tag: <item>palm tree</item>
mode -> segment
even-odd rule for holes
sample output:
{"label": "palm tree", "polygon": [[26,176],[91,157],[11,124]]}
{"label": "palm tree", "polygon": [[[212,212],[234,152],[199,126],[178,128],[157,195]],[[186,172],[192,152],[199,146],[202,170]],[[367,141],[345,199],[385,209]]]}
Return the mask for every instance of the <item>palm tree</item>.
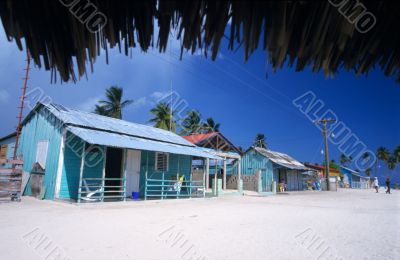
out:
{"label": "palm tree", "polygon": [[107,110],[106,110],[104,106],[96,105],[95,106],[94,113],[98,114],[99,115],[105,116],[109,116],[109,114]]}
{"label": "palm tree", "polygon": [[377,158],[378,159],[376,163],[376,175],[378,172],[378,160],[379,160],[385,163],[387,163],[390,156],[390,153],[387,148],[383,147],[379,147],[376,152],[376,156]]}
{"label": "palm tree", "polygon": [[345,166],[350,162],[351,162],[353,158],[352,157],[352,156],[347,157],[346,155],[342,153],[340,156],[340,164],[344,166]]}
{"label": "palm tree", "polygon": [[400,145],[398,145],[395,149],[393,155],[396,160],[396,162],[400,163]]}
{"label": "palm tree", "polygon": [[394,156],[390,156],[386,162],[389,170],[394,170],[396,167],[396,162],[397,162],[395,157]]}
{"label": "palm tree", "polygon": [[261,133],[258,133],[255,138],[254,142],[254,146],[257,147],[263,148],[267,148],[266,142],[265,139],[265,135]]}
{"label": "palm tree", "polygon": [[376,155],[378,159],[382,161],[387,162],[390,156],[390,152],[388,151],[389,150],[383,147],[379,147],[377,150]]}
{"label": "palm tree", "polygon": [[366,161],[370,158],[370,154],[368,152],[364,152],[362,155],[362,159]]}
{"label": "palm tree", "polygon": [[366,177],[367,175],[369,177],[371,174],[372,170],[373,169],[369,168],[365,170]]}
{"label": "palm tree", "polygon": [[219,132],[220,125],[219,123],[215,123],[214,119],[210,117],[211,118],[207,118],[206,122],[203,125],[203,132],[208,133],[215,132]]}
{"label": "palm tree", "polygon": [[133,103],[133,100],[128,100],[122,101],[123,92],[123,88],[116,86],[111,86],[110,88],[106,89],[106,96],[107,100],[103,100],[99,101],[99,105],[100,104],[102,108],[97,109],[97,106],[95,112],[97,111],[104,112],[107,116],[119,119],[122,119],[122,110],[129,105]]}
{"label": "palm tree", "polygon": [[346,164],[348,160],[346,155],[342,153],[340,156],[340,164],[345,165]]}
{"label": "palm tree", "polygon": [[203,127],[201,123],[201,116],[199,112],[195,110],[194,110],[187,112],[187,115],[182,122],[182,128],[181,134],[186,135],[202,133],[201,132],[203,128]]}
{"label": "palm tree", "polygon": [[163,102],[159,102],[156,106],[150,110],[150,113],[154,116],[153,118],[149,120],[149,122],[154,123],[154,127],[174,132],[176,131],[176,122],[173,117],[174,117],[174,112],[176,111],[172,111],[170,107],[167,103]]}

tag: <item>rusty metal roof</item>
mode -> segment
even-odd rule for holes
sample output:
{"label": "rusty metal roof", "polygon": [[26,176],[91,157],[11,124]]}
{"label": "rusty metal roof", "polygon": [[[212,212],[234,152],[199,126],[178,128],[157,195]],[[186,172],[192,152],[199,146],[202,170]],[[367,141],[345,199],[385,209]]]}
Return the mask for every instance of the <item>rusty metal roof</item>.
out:
{"label": "rusty metal roof", "polygon": [[311,170],[298,161],[286,154],[269,150],[263,148],[257,147],[253,147],[255,151],[259,152],[261,154],[269,159],[273,162],[286,168],[292,169],[303,170]]}

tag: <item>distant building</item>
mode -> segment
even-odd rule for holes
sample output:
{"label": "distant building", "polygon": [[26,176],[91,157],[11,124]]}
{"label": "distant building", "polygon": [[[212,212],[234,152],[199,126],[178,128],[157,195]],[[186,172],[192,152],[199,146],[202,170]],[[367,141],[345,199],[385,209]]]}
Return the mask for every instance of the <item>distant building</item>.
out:
{"label": "distant building", "polygon": [[[323,165],[319,165],[315,164],[305,163],[305,166],[312,169],[316,171],[321,178],[324,178],[325,176],[325,171],[326,167]],[[338,169],[330,167],[329,172],[330,177],[338,177],[342,178],[343,176],[343,175]]]}
{"label": "distant building", "polygon": [[[0,138],[0,159],[3,159],[8,160],[13,159],[14,148],[15,144],[16,137],[16,133],[13,133],[4,137]],[[1,164],[0,163],[0,168],[9,168],[10,166],[11,165]]]}
{"label": "distant building", "polygon": [[242,158],[242,175],[251,175],[257,172],[261,173],[261,192],[273,192],[273,187],[272,185],[274,181],[278,185],[285,185],[287,191],[300,191],[306,189],[304,178],[311,174],[310,169],[298,161],[286,154],[257,147],[250,147],[245,153]]}
{"label": "distant building", "polygon": [[370,187],[370,178],[365,176],[363,176],[358,172],[346,167],[342,166],[340,168],[341,173],[344,175],[343,179],[343,183],[344,187],[362,189],[366,189]]}

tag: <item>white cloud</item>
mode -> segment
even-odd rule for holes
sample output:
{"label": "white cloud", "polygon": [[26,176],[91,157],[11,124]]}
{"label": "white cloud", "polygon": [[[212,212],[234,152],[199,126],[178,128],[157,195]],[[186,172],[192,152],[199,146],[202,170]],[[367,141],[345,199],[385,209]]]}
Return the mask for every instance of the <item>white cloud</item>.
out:
{"label": "white cloud", "polygon": [[132,105],[132,108],[137,109],[141,108],[148,105],[149,103],[147,98],[146,97],[142,97],[138,99],[135,99]]}
{"label": "white cloud", "polygon": [[157,92],[153,92],[150,96],[155,102],[157,102],[170,95],[170,93],[168,92],[163,92],[155,91]]}
{"label": "white cloud", "polygon": [[98,97],[92,97],[88,98],[88,99],[77,106],[77,108],[84,111],[91,112],[94,110],[95,106],[98,102],[98,101],[102,99],[100,96],[96,96]]}
{"label": "white cloud", "polygon": [[[156,101],[160,99],[166,95],[166,93],[159,92],[155,92],[150,95],[150,98],[145,96],[138,98],[133,98],[134,102],[126,109],[140,110],[141,108],[149,106],[154,104],[155,102]],[[86,100],[83,102],[77,105],[77,109],[89,112],[92,112],[94,109],[96,104],[99,102],[97,101],[105,99],[100,96],[95,96],[97,97],[91,97]]]}
{"label": "white cloud", "polygon": [[10,96],[8,92],[6,90],[2,89],[0,89],[0,103],[6,103],[8,100]]}

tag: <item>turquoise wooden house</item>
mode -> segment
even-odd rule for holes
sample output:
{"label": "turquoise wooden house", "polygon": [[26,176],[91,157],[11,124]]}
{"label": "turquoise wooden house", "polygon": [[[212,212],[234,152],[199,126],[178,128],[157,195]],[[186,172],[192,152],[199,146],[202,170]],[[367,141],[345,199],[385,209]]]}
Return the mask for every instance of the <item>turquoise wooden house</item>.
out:
{"label": "turquoise wooden house", "polygon": [[[286,191],[299,191],[304,190],[304,176],[310,174],[310,169],[308,168],[298,161],[286,154],[273,151],[258,147],[250,147],[245,153],[242,158],[242,171],[243,177],[253,175],[257,173],[260,173],[259,188],[259,192],[275,192],[275,188],[274,185],[284,184],[286,188]],[[277,189],[278,193],[279,189]]]}
{"label": "turquoise wooden house", "polygon": [[25,191],[25,195],[42,196],[46,199],[85,201],[123,200],[128,197],[159,198],[169,198],[203,196],[204,190],[204,180],[195,182],[191,180],[191,164],[193,155],[200,158],[215,158],[200,150],[194,145],[174,133],[152,127],[111,118],[67,108],[61,105],[38,103],[23,121],[18,157],[24,160],[23,170],[31,175]]}

